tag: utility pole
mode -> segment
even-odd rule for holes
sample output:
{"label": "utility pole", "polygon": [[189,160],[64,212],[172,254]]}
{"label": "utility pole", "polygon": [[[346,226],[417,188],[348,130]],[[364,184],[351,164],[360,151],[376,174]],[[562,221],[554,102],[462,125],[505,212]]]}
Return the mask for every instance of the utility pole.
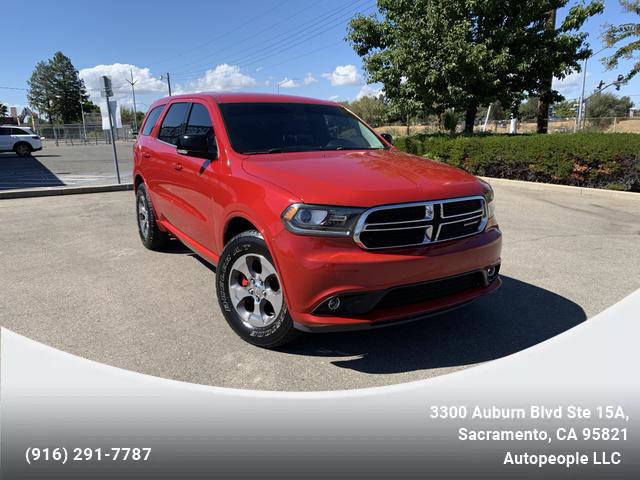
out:
{"label": "utility pole", "polygon": [[135,95],[135,91],[134,86],[137,82],[138,81],[134,81],[132,69],[130,70],[131,74],[131,81],[127,80],[126,80],[131,86],[132,90],[133,102],[134,110],[133,114],[134,125],[134,129],[137,133],[138,128],[137,125],[137,112]]}
{"label": "utility pole", "polygon": [[110,98],[113,94],[111,79],[106,76],[102,76],[104,88],[103,93],[106,99],[110,130],[111,140],[112,147],[117,180],[119,185],[121,182],[117,154],[115,143],[115,137],[114,132],[112,115],[111,111]]}
{"label": "utility pole", "polygon": [[[168,88],[169,96],[173,95],[172,94],[171,90],[170,73],[168,72],[166,73],[166,77]],[[164,79],[162,75],[161,77],[160,77],[162,81]]]}

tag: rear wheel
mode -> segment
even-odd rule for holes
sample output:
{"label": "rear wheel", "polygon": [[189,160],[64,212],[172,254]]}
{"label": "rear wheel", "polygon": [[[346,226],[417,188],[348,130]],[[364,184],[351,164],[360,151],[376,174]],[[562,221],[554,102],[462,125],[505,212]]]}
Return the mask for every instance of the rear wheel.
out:
{"label": "rear wheel", "polygon": [[262,347],[271,348],[286,344],[298,336],[298,331],[294,329],[285,301],[282,283],[266,244],[259,232],[252,230],[240,234],[232,239],[226,246],[221,256],[216,273],[216,287],[219,303],[226,320],[236,333],[247,342]]}
{"label": "rear wheel", "polygon": [[32,150],[31,146],[27,143],[23,142],[20,142],[14,146],[14,150],[16,154],[20,157],[26,157],[31,155]]}
{"label": "rear wheel", "polygon": [[157,224],[157,219],[147,191],[144,184],[140,184],[136,193],[136,214],[139,233],[142,242],[146,248],[153,250],[158,249],[167,243],[169,237],[167,233],[160,230]]}

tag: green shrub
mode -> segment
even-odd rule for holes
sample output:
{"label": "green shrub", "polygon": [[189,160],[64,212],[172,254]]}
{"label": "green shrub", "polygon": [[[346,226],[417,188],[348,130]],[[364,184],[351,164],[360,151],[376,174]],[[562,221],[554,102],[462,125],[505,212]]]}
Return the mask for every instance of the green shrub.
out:
{"label": "green shrub", "polygon": [[531,135],[491,135],[455,136],[422,134],[397,139],[396,145],[402,150],[446,163],[463,169],[475,175],[540,182],[640,192],[640,135],[631,133],[578,133],[574,134]]}

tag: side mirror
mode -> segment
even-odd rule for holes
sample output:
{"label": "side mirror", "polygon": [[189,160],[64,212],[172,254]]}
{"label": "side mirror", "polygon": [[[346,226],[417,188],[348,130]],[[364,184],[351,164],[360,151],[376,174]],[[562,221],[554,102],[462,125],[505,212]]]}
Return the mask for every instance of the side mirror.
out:
{"label": "side mirror", "polygon": [[204,158],[213,159],[217,158],[217,151],[215,141],[210,142],[207,135],[199,134],[193,134],[189,135],[183,135],[178,138],[176,147],[179,154],[194,156]]}
{"label": "side mirror", "polygon": [[389,133],[381,133],[381,137],[385,139],[388,143],[393,144],[393,138],[391,134]]}

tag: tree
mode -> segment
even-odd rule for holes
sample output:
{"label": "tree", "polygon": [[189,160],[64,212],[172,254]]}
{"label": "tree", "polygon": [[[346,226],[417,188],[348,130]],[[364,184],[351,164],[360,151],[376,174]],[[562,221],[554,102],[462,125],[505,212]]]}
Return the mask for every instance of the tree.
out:
{"label": "tree", "polygon": [[[579,61],[591,53],[584,45],[586,34],[576,32],[589,17],[603,10],[600,0],[572,7],[559,28],[548,29],[548,12],[566,5],[569,0],[533,0],[526,2],[511,0],[378,0],[378,8],[383,18],[358,16],[351,20],[347,37],[357,54],[363,57],[364,68],[370,82],[381,82],[392,106],[399,103],[408,111],[441,113],[450,108],[465,112],[465,132],[472,132],[479,106],[499,101],[509,110],[515,112],[525,92],[536,95],[546,87],[550,76],[562,78],[575,69],[579,69]],[[562,99],[552,89],[552,99]]]}
{"label": "tree", "polygon": [[0,117],[4,117],[8,115],[8,107],[1,102],[0,103]]}
{"label": "tree", "polygon": [[[134,125],[134,118],[133,109],[125,107],[121,107],[120,111],[121,113],[121,119],[123,124]],[[143,112],[138,111],[136,114],[137,125],[141,125],[143,119],[145,114]]]}
{"label": "tree", "polygon": [[[603,35],[606,45],[611,47],[621,43],[627,40],[631,40],[630,43],[620,47],[610,56],[603,59],[604,66],[610,70],[617,67],[620,60],[634,58],[636,62],[626,76],[627,81],[640,72],[640,56],[637,55],[640,51],[640,23],[626,23],[616,26],[608,25]],[[620,0],[620,3],[625,10],[640,15],[640,0]]]}
{"label": "tree", "polygon": [[459,114],[452,109],[447,109],[441,116],[441,123],[443,128],[451,134],[449,135],[454,135],[456,131],[457,126],[459,122],[460,118]]}
{"label": "tree", "polygon": [[51,123],[55,117],[63,123],[69,123],[81,120],[81,112],[80,101],[88,111],[95,107],[89,100],[84,83],[79,77],[78,72],[69,59],[62,52],[58,52],[47,62],[40,61],[36,66],[29,81],[28,101],[32,107],[46,113]]}
{"label": "tree", "polygon": [[629,96],[618,97],[616,94],[608,93],[596,93],[588,98],[586,109],[586,116],[591,119],[591,123],[598,127],[604,128],[613,123],[613,117],[620,117],[627,116],[629,111],[634,106]]}
{"label": "tree", "polygon": [[555,104],[553,106],[554,113],[556,117],[564,118],[573,117],[577,115],[578,103],[575,99],[571,101],[562,101]]}
{"label": "tree", "polygon": [[350,103],[347,107],[354,113],[361,118],[367,123],[375,127],[383,125],[387,116],[387,106],[385,103],[384,98],[378,97],[365,96]]}
{"label": "tree", "polygon": [[538,107],[539,101],[538,97],[534,96],[529,96],[526,100],[519,105],[518,110],[518,115],[517,115],[520,120],[531,120],[536,119],[538,111]]}

